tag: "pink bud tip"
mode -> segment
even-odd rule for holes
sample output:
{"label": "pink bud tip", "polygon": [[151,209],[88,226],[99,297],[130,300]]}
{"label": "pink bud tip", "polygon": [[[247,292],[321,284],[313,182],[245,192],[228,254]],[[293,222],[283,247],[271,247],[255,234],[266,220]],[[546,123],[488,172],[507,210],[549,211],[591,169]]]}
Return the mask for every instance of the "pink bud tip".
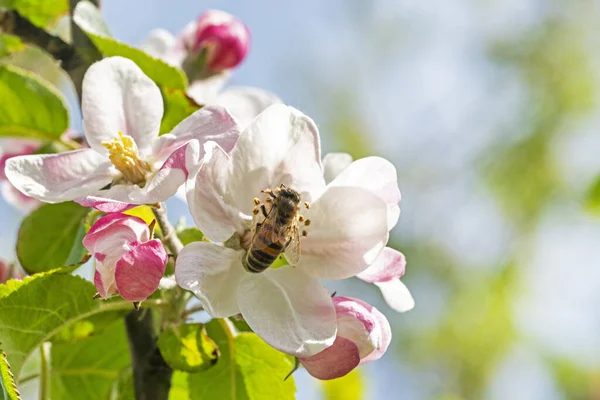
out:
{"label": "pink bud tip", "polygon": [[235,67],[243,61],[247,54],[249,49],[250,35],[248,28],[237,18],[225,12],[216,10],[211,10],[206,12],[199,17],[195,36],[195,40],[192,51],[198,51],[203,50],[207,51],[206,68],[212,72],[218,72]]}

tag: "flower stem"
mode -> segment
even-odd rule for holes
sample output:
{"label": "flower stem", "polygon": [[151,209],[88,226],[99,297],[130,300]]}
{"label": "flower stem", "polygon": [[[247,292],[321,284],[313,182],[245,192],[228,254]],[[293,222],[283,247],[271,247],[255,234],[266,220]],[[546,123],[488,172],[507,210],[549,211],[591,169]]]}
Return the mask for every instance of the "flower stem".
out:
{"label": "flower stem", "polygon": [[49,343],[42,343],[40,347],[40,359],[41,367],[40,372],[39,395],[39,400],[45,400],[49,399],[49,395],[48,391],[49,387],[49,365],[50,361],[49,356]]}
{"label": "flower stem", "polygon": [[160,227],[163,234],[163,241],[167,246],[172,254],[176,257],[183,248],[183,245],[179,239],[177,235],[175,230],[168,220],[165,203],[161,203],[158,207],[153,207],[152,209],[157,222]]}

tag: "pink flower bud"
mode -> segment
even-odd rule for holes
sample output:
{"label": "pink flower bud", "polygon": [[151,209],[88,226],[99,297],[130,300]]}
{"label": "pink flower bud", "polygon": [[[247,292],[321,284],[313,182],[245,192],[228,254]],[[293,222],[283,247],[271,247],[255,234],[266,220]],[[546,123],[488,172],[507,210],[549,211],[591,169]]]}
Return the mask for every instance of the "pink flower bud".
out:
{"label": "pink flower bud", "polygon": [[153,293],[157,288],[166,268],[167,255],[159,239],[151,239],[151,234],[148,226],[142,219],[120,213],[113,213],[100,218],[92,227],[83,240],[83,245],[92,253],[96,260],[96,269],[94,282],[101,297],[106,298],[114,294],[118,294],[126,300],[132,302],[142,301]]}
{"label": "pink flower bud", "polygon": [[195,33],[195,39],[191,49],[193,52],[206,51],[206,68],[212,72],[218,72],[235,67],[243,61],[249,49],[250,34],[248,28],[237,18],[225,12],[217,10],[210,10],[201,15],[197,22],[197,27]]}
{"label": "pink flower bud", "polygon": [[313,356],[299,359],[302,364],[311,375],[319,379],[325,380],[338,378],[344,376],[360,364],[376,360],[384,354],[391,341],[391,328],[385,316],[374,307],[359,299],[338,296],[333,298],[336,314],[338,327],[336,340],[332,346]]}

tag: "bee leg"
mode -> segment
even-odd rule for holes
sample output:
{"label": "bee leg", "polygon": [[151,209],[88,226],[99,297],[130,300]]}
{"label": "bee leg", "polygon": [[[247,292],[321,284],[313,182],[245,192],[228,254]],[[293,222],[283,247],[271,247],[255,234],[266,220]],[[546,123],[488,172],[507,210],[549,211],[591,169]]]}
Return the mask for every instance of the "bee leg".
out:
{"label": "bee leg", "polygon": [[265,205],[263,205],[265,204],[261,205],[261,210],[265,218],[267,217],[268,213],[267,213]]}
{"label": "bee leg", "polygon": [[304,202],[304,205],[306,209],[309,209],[310,207],[310,203],[308,202]]}

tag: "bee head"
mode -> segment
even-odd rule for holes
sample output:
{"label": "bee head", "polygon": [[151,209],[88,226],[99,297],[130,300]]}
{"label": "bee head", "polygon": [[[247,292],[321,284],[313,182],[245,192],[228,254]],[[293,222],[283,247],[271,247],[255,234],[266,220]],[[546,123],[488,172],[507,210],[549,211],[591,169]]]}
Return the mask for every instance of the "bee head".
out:
{"label": "bee head", "polygon": [[300,203],[301,199],[299,193],[294,190],[290,188],[284,188],[281,188],[278,194],[283,198],[291,201],[296,204]]}

